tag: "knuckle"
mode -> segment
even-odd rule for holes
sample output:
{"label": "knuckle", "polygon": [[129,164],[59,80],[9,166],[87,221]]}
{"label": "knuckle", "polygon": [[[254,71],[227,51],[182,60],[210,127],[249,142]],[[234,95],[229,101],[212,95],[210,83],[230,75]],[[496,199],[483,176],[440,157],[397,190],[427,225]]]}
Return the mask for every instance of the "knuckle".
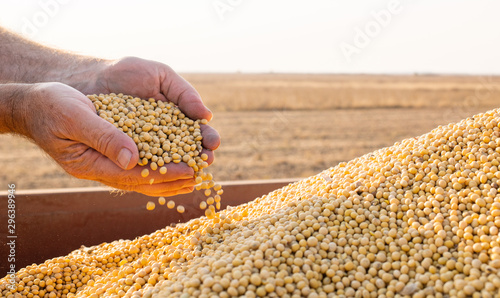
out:
{"label": "knuckle", "polygon": [[104,154],[104,155],[108,155],[110,148],[111,150],[111,146],[114,136],[114,134],[110,132],[102,132],[101,134],[97,136],[96,143],[96,150]]}
{"label": "knuckle", "polygon": [[120,62],[135,63],[142,61],[143,61],[143,59],[133,56],[126,56],[122,58],[121,57]]}
{"label": "knuckle", "polygon": [[140,186],[140,182],[138,177],[131,176],[128,172],[124,172],[119,178],[118,182],[122,185],[129,187],[130,189],[127,190],[134,190],[139,184]]}
{"label": "knuckle", "polygon": [[90,153],[89,148],[84,148],[83,144],[75,144],[75,145],[66,147],[57,157],[54,157],[55,161],[64,169],[64,171],[70,175],[80,179],[91,179],[94,172],[93,165],[95,161]]}

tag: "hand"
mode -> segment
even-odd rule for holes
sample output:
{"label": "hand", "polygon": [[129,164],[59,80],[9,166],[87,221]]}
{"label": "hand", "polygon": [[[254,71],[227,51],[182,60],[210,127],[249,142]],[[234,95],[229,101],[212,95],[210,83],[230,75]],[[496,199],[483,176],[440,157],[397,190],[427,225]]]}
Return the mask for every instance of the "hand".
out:
{"label": "hand", "polygon": [[[162,176],[157,172],[144,179],[139,174],[141,167],[136,167],[139,153],[133,140],[96,115],[95,110],[90,101],[84,95],[98,93],[122,93],[141,97],[174,102],[190,118],[211,120],[212,113],[204,106],[200,97],[193,87],[166,65],[156,62],[131,57],[115,61],[111,61],[77,55],[39,45],[9,32],[0,27],[0,63],[0,83],[32,84],[42,82],[62,82],[77,89],[60,84],[51,83],[20,86],[0,86],[0,102],[5,109],[0,109],[0,133],[22,131],[21,133],[31,138],[56,160],[67,172],[79,178],[96,180],[115,187],[144,193],[150,195],[172,195],[193,190],[192,183],[193,170],[183,163],[168,165],[168,173]],[[219,146],[220,138],[216,131],[205,124],[202,129],[204,151],[209,156],[208,163],[213,161],[213,151]],[[12,57],[22,57],[22,63]],[[153,185],[149,185],[150,179],[154,179]],[[19,96],[23,102],[16,100]],[[23,96],[27,92],[30,96]]]}
{"label": "hand", "polygon": [[[183,163],[176,164],[168,169],[167,174],[163,175],[153,170],[147,178],[143,178],[140,173],[143,167],[136,166],[138,159],[137,147],[134,141],[111,124],[98,116],[93,105],[89,99],[78,91],[66,85],[58,83],[34,84],[30,92],[23,99],[23,103],[18,105],[19,111],[16,118],[23,127],[19,130],[25,135],[30,138],[51,156],[68,173],[78,178],[94,180],[116,188],[138,192],[152,196],[170,196],[183,193],[191,192],[195,184],[192,169]],[[150,185],[150,179],[154,179],[154,183]]]}
{"label": "hand", "polygon": [[[99,69],[94,83],[82,90],[88,94],[111,93],[121,93],[147,99],[152,98],[163,101],[169,101],[175,103],[186,115],[192,119],[207,119],[209,122],[212,118],[212,112],[205,107],[199,94],[191,85],[168,66],[158,62],[146,60],[134,57],[127,57],[110,63]],[[214,129],[207,125],[202,125],[203,147],[209,150],[203,150],[209,156],[208,163],[211,164],[214,158],[213,150],[217,149],[220,144],[220,136]]]}
{"label": "hand", "polygon": [[[84,94],[115,93],[122,93],[143,98],[154,98],[157,100],[174,102],[189,117],[193,119],[203,119],[212,120],[212,113],[204,105],[200,96],[194,88],[167,65],[158,62],[132,57],[128,57],[114,61],[104,61],[94,67],[95,78],[81,90]],[[214,155],[213,150],[217,149],[220,144],[220,136],[213,128],[207,125],[201,125],[203,139],[202,144],[205,149],[201,152],[208,155],[208,164],[212,163],[214,159]],[[167,165],[168,173],[176,173],[181,171],[179,167],[187,167],[183,163],[177,164],[171,163]],[[150,177],[154,178],[156,184],[158,177],[154,177],[158,174],[150,170]],[[134,161],[138,156],[138,151],[132,151]],[[186,192],[192,191],[194,187],[186,188]],[[190,173],[193,173],[189,167]],[[142,192],[147,194],[150,192]]]}

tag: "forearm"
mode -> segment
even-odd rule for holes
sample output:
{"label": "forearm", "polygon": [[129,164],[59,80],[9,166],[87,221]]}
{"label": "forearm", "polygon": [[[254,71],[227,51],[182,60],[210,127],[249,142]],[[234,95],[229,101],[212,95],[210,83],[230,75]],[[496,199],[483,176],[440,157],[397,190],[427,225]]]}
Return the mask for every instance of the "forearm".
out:
{"label": "forearm", "polygon": [[0,83],[4,83],[8,82],[19,83],[58,82],[67,84],[78,90],[85,90],[88,85],[95,84],[95,73],[100,67],[104,67],[108,61],[91,57],[83,56],[70,53],[51,48],[35,43],[5,29],[0,26]]}
{"label": "forearm", "polygon": [[0,133],[13,133],[26,135],[26,126],[24,114],[24,107],[27,100],[32,92],[34,85],[30,84],[0,84]]}

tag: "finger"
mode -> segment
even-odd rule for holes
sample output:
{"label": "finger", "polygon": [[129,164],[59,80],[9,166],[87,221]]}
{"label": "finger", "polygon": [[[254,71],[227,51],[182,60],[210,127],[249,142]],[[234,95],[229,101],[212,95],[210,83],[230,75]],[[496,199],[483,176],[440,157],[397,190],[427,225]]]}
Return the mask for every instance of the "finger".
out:
{"label": "finger", "polygon": [[[157,171],[153,171],[153,174],[147,177],[142,177],[140,173],[143,167],[135,167],[134,169],[126,171],[122,170],[108,159],[101,155],[101,160],[94,164],[103,164],[106,169],[116,169],[122,173],[126,173],[135,172],[131,175],[121,176],[118,175],[118,179],[110,179],[110,176],[94,173],[84,172],[86,173],[85,177],[79,177],[82,178],[94,180],[119,189],[130,191],[134,191],[153,196],[169,196],[184,193],[191,192],[196,184],[196,182],[191,172],[181,178],[175,175],[179,170],[185,167],[175,164],[171,165],[171,172],[174,173],[175,179],[171,181],[164,181],[166,175],[159,174]],[[88,153],[81,158],[84,160],[92,160],[95,158],[88,156],[89,154],[97,155],[101,154],[93,150],[93,153]],[[167,179],[173,179],[174,177],[170,177]],[[97,172],[101,169],[97,168]],[[152,177],[160,177],[156,179]]]}
{"label": "finger", "polygon": [[[72,162],[62,166],[70,173],[79,178],[94,180],[102,182],[107,184],[112,183],[124,185],[150,185],[152,180],[154,184],[169,182],[184,179],[192,179],[194,176],[194,170],[184,163],[177,164],[173,163],[166,164],[167,174],[161,174],[158,170],[154,171],[146,166],[137,166],[129,170],[124,170],[119,167],[108,158],[95,150],[90,148],[86,151],[75,147],[74,152],[83,152],[80,156],[71,158]],[[142,177],[142,170],[148,169],[148,177]],[[71,148],[76,146],[66,146],[66,148]],[[80,143],[79,146],[86,146]],[[65,161],[58,161],[63,164]]]}
{"label": "finger", "polygon": [[220,146],[220,142],[221,142],[219,133],[213,128],[211,126],[205,125],[201,125],[201,131],[203,139],[202,138],[202,143],[203,147],[208,149],[211,150],[215,150]]}
{"label": "finger", "polygon": [[157,189],[148,188],[143,186],[138,187],[134,187],[129,185],[123,185],[111,183],[105,183],[105,184],[114,188],[128,191],[132,191],[153,197],[159,197],[161,196],[165,197],[169,197],[177,195],[189,193],[193,191],[194,187],[191,186],[182,188],[174,189],[172,188],[166,183]]}
{"label": "finger", "polygon": [[[128,175],[129,172],[135,177],[139,177],[140,181],[136,184],[147,184],[151,183],[152,178],[155,181],[152,183],[160,183],[174,181],[181,179],[188,179],[194,177],[194,170],[185,163],[181,162],[176,164],[171,162],[165,165],[168,171],[164,174],[160,173],[159,169],[154,171],[147,165],[143,166],[138,166],[132,170],[128,171],[123,175]],[[142,177],[142,172],[144,169],[148,169],[148,177]]]}
{"label": "finger", "polygon": [[207,154],[208,158],[206,161],[208,164],[209,165],[211,165],[213,162],[215,158],[214,156],[214,152],[210,150],[204,149],[202,151],[202,155],[203,153]]}
{"label": "finger", "polygon": [[85,110],[75,114],[74,123],[75,127],[72,131],[75,140],[85,144],[99,152],[111,160],[118,166],[123,169],[131,169],[137,164],[139,157],[138,150],[134,141],[124,133],[119,130],[113,125],[90,111]]}
{"label": "finger", "polygon": [[189,117],[192,119],[207,119],[209,122],[212,118],[212,113],[203,103],[201,97],[195,89],[188,82],[169,67],[165,65],[164,74],[161,80],[161,90],[167,99],[177,104],[182,111]]}
{"label": "finger", "polygon": [[[167,184],[173,189],[178,189],[186,187],[195,186],[196,184],[195,179],[194,177],[190,177],[188,178],[183,178],[176,180],[164,182],[159,182],[153,178],[151,178],[143,183],[139,184],[127,184],[136,187],[143,187],[154,190],[157,189],[161,189],[160,185],[167,185]],[[146,179],[150,177],[145,178]]]}
{"label": "finger", "polygon": [[104,183],[109,185],[113,184],[113,187],[131,191],[134,191],[142,193],[147,193],[155,195],[160,195],[163,193],[176,192],[182,189],[195,187],[196,183],[193,179],[183,179],[174,181],[155,184],[149,185],[127,185],[110,182]]}

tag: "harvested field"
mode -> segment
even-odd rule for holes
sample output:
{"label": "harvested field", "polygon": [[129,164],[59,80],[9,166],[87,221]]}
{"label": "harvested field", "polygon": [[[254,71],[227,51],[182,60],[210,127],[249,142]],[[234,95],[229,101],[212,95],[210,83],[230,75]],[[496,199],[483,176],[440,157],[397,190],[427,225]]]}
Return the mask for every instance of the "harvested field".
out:
{"label": "harvested field", "polygon": [[[406,138],[419,135],[436,127],[497,107],[500,100],[500,77],[450,76],[396,76],[257,74],[186,74],[185,76],[198,90],[215,115],[211,125],[221,133],[222,145],[216,153],[216,162],[209,168],[217,180],[268,179],[294,177],[307,177],[327,168]],[[0,181],[0,190],[7,190],[7,183],[16,183],[18,190],[26,189],[97,186],[96,182],[79,180],[68,175],[34,145],[24,139],[7,135],[0,135]]]}

